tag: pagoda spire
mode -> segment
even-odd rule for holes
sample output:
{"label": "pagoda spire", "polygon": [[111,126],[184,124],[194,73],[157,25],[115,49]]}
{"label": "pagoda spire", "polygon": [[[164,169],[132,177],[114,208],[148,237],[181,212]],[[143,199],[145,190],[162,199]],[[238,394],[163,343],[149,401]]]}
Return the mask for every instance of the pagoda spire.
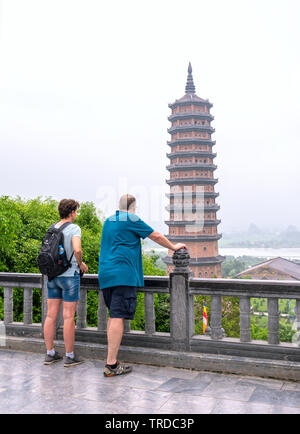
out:
{"label": "pagoda spire", "polygon": [[188,74],[187,81],[185,89],[186,93],[193,94],[196,92],[194,83],[192,73],[192,67],[190,61],[189,63],[188,70]]}

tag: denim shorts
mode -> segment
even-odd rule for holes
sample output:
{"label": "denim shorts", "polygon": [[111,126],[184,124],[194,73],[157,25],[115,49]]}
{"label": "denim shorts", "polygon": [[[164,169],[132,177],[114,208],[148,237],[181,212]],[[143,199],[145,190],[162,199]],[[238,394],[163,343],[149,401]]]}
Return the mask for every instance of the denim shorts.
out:
{"label": "denim shorts", "polygon": [[48,295],[48,299],[62,299],[66,302],[77,302],[80,298],[80,275],[76,270],[73,276],[56,277],[52,280],[47,282]]}
{"label": "denim shorts", "polygon": [[136,287],[128,286],[115,286],[117,287],[104,288],[103,291],[104,300],[106,305],[110,311],[109,318],[121,318],[133,320],[134,316],[137,302]]}

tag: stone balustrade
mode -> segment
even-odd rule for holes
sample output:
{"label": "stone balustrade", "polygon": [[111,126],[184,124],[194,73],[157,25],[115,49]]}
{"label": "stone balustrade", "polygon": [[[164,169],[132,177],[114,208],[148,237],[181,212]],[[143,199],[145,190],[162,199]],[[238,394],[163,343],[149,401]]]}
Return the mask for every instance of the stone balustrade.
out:
{"label": "stone balustrade", "polygon": [[[300,281],[262,281],[243,279],[203,279],[190,277],[188,254],[184,251],[175,253],[173,257],[174,271],[168,276],[144,276],[145,285],[137,291],[144,293],[145,331],[130,330],[130,321],[126,321],[125,330],[122,345],[131,347],[152,349],[153,354],[159,350],[169,351],[169,361],[174,351],[183,355],[191,354],[195,357],[202,354],[218,357],[237,357],[240,364],[246,363],[246,358],[254,358],[258,360],[290,364],[284,371],[289,378],[300,378],[300,350],[298,338],[291,343],[280,342],[279,329],[279,316],[278,303],[279,299],[296,299],[295,320],[298,337],[300,324]],[[0,273],[0,287],[4,287],[4,321],[7,337],[43,338],[43,325],[47,310],[47,300],[46,277],[39,274],[7,273]],[[81,281],[80,298],[77,309],[76,330],[76,342],[83,342],[87,344],[106,344],[107,309],[104,303],[102,292],[98,290],[98,275],[84,275]],[[251,340],[251,298],[268,298],[268,341]],[[239,297],[240,315],[240,338],[225,337],[222,325],[222,299],[228,297]],[[195,335],[195,321],[194,302],[195,296],[210,296],[211,302],[209,334]],[[154,294],[170,294],[170,333],[156,332]],[[87,327],[87,291],[98,291],[98,318],[97,327]],[[13,307],[13,293],[15,288],[23,288],[23,303],[24,309],[23,323],[14,322]],[[42,323],[33,325],[32,318],[33,297],[32,293],[33,288],[41,290]],[[57,321],[56,339],[62,340],[62,314]],[[235,363],[232,363],[233,373]],[[296,368],[296,375],[292,373]]]}

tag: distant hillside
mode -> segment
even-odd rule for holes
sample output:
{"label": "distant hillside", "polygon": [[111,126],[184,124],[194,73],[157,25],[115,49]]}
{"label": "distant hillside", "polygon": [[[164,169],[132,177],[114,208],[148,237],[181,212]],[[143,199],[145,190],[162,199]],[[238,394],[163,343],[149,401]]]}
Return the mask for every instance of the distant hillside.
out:
{"label": "distant hillside", "polygon": [[300,233],[295,226],[289,226],[284,230],[280,232],[265,232],[260,229],[255,225],[251,224],[247,232],[223,233],[222,239],[219,242],[219,247],[223,248],[228,247],[254,247],[277,248],[289,248],[300,247]]}

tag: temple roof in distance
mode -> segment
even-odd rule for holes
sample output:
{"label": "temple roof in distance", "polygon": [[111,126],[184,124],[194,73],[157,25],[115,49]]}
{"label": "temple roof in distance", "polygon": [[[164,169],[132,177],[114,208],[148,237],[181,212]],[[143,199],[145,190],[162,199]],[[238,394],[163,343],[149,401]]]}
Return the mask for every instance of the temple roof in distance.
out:
{"label": "temple roof in distance", "polygon": [[262,269],[267,267],[279,272],[286,274],[290,276],[296,280],[300,280],[300,265],[291,261],[281,257],[277,257],[264,262],[257,265],[249,268],[240,273],[235,276],[236,277],[247,275],[247,273],[256,271],[259,273]]}

